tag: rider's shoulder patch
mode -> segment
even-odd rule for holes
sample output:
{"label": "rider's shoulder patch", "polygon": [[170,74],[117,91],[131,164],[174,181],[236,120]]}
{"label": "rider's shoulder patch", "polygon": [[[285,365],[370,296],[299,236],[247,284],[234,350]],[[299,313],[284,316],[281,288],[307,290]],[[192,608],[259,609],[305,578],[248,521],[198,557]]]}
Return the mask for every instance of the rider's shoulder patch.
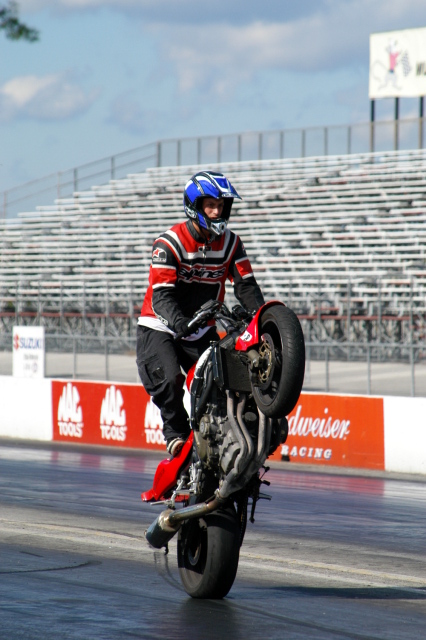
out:
{"label": "rider's shoulder patch", "polygon": [[155,262],[160,262],[165,263],[167,259],[167,255],[165,250],[161,248],[157,247],[153,249],[152,256],[152,261]]}

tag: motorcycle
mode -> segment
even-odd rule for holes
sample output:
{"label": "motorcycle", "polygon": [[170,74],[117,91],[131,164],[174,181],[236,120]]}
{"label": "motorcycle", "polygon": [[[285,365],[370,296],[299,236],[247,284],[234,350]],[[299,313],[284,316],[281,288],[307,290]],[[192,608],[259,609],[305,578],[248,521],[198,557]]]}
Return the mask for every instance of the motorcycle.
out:
{"label": "motorcycle", "polygon": [[222,302],[210,301],[201,307],[190,323],[194,330],[212,320],[222,326],[224,335],[218,342],[212,343],[188,372],[186,384],[190,397],[190,419],[191,433],[178,455],[160,462],[155,473],[152,488],[141,495],[143,501],[166,507],[145,532],[148,543],[156,549],[165,548],[167,554],[169,540],[178,533],[177,558],[181,581],[187,593],[194,598],[224,598],[231,588],[237,573],[240,548],[243,542],[248,518],[253,523],[257,501],[272,498],[260,490],[271,483],[264,479],[266,459],[286,440],[288,432],[287,416],[297,403],[303,384],[305,364],[305,347],[302,329],[296,314],[280,301],[271,301],[263,305],[253,317],[237,304],[230,312]]}

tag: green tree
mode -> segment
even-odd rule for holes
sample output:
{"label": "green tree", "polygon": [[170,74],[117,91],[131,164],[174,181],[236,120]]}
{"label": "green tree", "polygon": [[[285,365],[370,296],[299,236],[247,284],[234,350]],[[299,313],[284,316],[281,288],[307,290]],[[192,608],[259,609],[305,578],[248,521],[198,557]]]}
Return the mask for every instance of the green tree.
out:
{"label": "green tree", "polygon": [[31,28],[27,26],[19,20],[19,8],[18,3],[14,1],[10,1],[6,6],[0,6],[0,30],[4,30],[6,37],[12,40],[18,40],[22,39],[31,42],[37,41],[39,38],[39,32],[35,29]]}

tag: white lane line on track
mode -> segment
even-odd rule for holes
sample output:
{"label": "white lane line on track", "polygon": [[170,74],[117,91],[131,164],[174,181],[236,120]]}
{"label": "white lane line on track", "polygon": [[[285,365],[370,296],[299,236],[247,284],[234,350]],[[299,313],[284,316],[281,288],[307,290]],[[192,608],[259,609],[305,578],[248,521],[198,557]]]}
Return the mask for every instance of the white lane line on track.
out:
{"label": "white lane line on track", "polygon": [[292,575],[319,581],[324,581],[329,584],[337,582],[347,584],[361,586],[365,588],[391,588],[403,591],[409,593],[425,595],[424,583],[420,579],[416,580],[411,579],[415,584],[408,586],[404,584],[405,581],[398,576],[392,576],[392,585],[387,579],[375,580],[366,576],[363,580],[359,577],[339,575],[331,571],[327,573],[316,571],[310,571],[306,569],[298,569],[286,567],[280,567],[276,565],[265,564],[259,565],[259,563],[240,560],[239,569],[253,569],[258,576],[260,568],[265,571],[286,576]]}
{"label": "white lane line on track", "polygon": [[140,552],[147,555],[153,553],[153,549],[150,548],[143,535],[137,536],[116,532],[111,532],[75,526],[57,525],[41,523],[18,523],[15,521],[0,520],[0,534],[13,532],[17,538],[19,535],[28,536],[38,536],[76,542],[90,545],[94,543],[96,537],[96,543],[103,546],[109,545],[113,543],[117,546],[123,548],[134,548],[138,546]]}
{"label": "white lane line on track", "polygon": [[[307,561],[273,556],[264,554],[255,554],[242,550],[239,564],[241,568],[269,571],[274,573],[291,574],[324,580],[380,587],[389,586],[389,581],[397,587],[410,590],[405,584],[413,585],[410,589],[414,591],[421,589],[423,594],[426,586],[426,581],[419,577],[383,572],[313,561]],[[139,537],[117,532],[111,532],[74,526],[59,525],[44,523],[21,524],[18,532],[16,521],[0,520],[0,531],[17,533],[24,535],[43,535],[47,537],[82,543],[85,537],[88,545],[94,544],[94,539],[102,546],[113,545],[120,548],[138,548],[138,552],[142,555],[152,555],[156,550],[149,547],[143,536]]]}
{"label": "white lane line on track", "polygon": [[[289,572],[297,574],[311,575],[318,577],[325,577],[323,572],[333,573],[333,578],[346,582],[351,582],[356,581],[364,584],[366,579],[373,579],[379,581],[381,585],[385,581],[393,581],[409,583],[415,585],[419,588],[426,587],[426,582],[423,578],[383,572],[332,564],[317,562],[310,562],[266,555],[249,553],[242,551],[240,555],[240,566],[255,567],[270,570],[276,572]],[[363,577],[365,580],[357,580],[356,576]],[[348,577],[339,576],[335,574],[347,574]]]}

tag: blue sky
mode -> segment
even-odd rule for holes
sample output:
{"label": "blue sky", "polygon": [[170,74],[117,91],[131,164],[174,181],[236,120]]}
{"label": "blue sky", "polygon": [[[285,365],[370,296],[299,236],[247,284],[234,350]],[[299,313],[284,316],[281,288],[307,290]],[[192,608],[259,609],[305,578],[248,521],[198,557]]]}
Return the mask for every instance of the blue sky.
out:
{"label": "blue sky", "polygon": [[[426,26],[426,4],[424,0],[225,0],[210,2],[184,0],[20,0],[21,19],[40,31],[39,43],[13,42],[0,35],[0,191],[24,182],[164,138],[363,122],[369,119],[368,81],[369,37],[371,32]],[[402,117],[418,110],[415,102],[407,100],[401,104]],[[391,111],[391,101],[382,101],[377,108],[379,118]]]}

